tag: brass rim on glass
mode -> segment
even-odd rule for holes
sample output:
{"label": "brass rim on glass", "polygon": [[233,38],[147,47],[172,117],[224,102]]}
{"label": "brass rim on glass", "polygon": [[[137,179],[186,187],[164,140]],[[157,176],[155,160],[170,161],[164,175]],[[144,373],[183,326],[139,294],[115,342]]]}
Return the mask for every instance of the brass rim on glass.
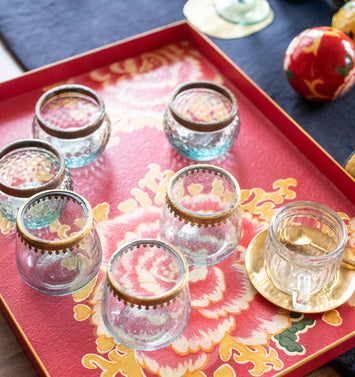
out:
{"label": "brass rim on glass", "polygon": [[[80,246],[80,244],[88,235],[92,230],[94,223],[93,211],[91,205],[85,198],[78,194],[71,191],[61,190],[49,190],[38,193],[24,202],[17,213],[16,224],[17,233],[20,240],[30,248],[37,252],[52,254],[54,251],[57,255],[61,252],[65,253],[69,250],[73,250],[75,246]],[[53,241],[49,241],[35,237],[27,230],[24,224],[24,212],[30,207],[43,201],[47,197],[53,197],[56,199],[62,198],[64,202],[71,200],[79,204],[81,207],[85,216],[85,222],[79,231],[74,233],[66,239],[57,240]]]}
{"label": "brass rim on glass", "polygon": [[[186,167],[177,172],[171,179],[169,182],[166,193],[166,204],[173,215],[181,221],[189,222],[193,225],[202,226],[206,226],[204,227],[219,225],[223,222],[225,223],[237,209],[240,204],[241,198],[239,185],[236,179],[227,171],[221,168],[207,164],[199,164]],[[209,174],[213,174],[217,176],[226,177],[232,185],[235,191],[233,202],[225,210],[212,214],[202,214],[191,211],[179,204],[172,193],[173,187],[177,180],[186,175],[197,173],[198,171],[206,172]]]}
{"label": "brass rim on glass", "polygon": [[[176,249],[167,243],[154,239],[142,239],[127,244],[113,254],[108,265],[106,281],[110,290],[119,301],[123,300],[125,304],[129,303],[132,307],[136,305],[140,308],[144,307],[147,309],[151,307],[155,308],[159,306],[169,305],[171,301],[175,300],[179,296],[180,296],[187,287],[188,283],[188,265],[184,256]],[[115,278],[112,271],[112,267],[115,262],[117,257],[139,247],[146,247],[148,246],[167,249],[175,255],[180,263],[181,269],[180,277],[173,288],[163,294],[150,297],[135,295],[131,294],[120,285]]]}
{"label": "brass rim on glass", "polygon": [[[81,85],[62,85],[49,90],[43,94],[37,102],[35,110],[36,118],[39,125],[45,132],[52,136],[63,139],[74,139],[88,136],[98,129],[103,122],[106,115],[104,101],[95,91],[88,87]],[[78,93],[91,98],[99,105],[100,112],[97,118],[83,127],[74,130],[72,129],[66,130],[55,127],[45,120],[42,115],[41,112],[44,106],[54,97],[65,93]]]}
{"label": "brass rim on glass", "polygon": [[65,174],[65,161],[63,155],[52,145],[44,141],[33,139],[24,139],[26,140],[17,141],[10,144],[3,148],[0,152],[0,160],[8,154],[25,148],[30,148],[43,149],[48,151],[54,154],[58,158],[59,162],[59,169],[56,175],[48,182],[38,187],[28,188],[18,188],[10,186],[6,184],[0,179],[0,190],[4,193],[8,195],[16,197],[27,198],[32,196],[39,192],[54,189],[60,185],[64,178]]}
{"label": "brass rim on glass", "polygon": [[[169,109],[173,117],[178,123],[187,128],[194,131],[205,132],[211,132],[220,130],[228,126],[235,118],[238,114],[237,102],[234,96],[230,90],[221,85],[212,82],[206,81],[195,81],[182,84],[175,89],[171,97],[169,104]],[[217,92],[221,94],[228,99],[231,104],[231,110],[226,117],[217,121],[209,122],[194,121],[183,116],[179,112],[176,108],[174,102],[178,95],[185,91],[192,89],[209,89]]]}

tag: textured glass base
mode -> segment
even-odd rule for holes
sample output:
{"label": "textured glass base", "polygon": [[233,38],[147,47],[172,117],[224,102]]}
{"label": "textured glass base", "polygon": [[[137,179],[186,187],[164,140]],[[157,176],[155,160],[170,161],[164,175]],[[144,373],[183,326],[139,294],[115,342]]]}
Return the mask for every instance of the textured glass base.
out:
{"label": "textured glass base", "polygon": [[19,271],[20,275],[26,284],[33,289],[41,293],[53,296],[65,296],[76,292],[86,287],[93,281],[96,276],[98,272],[99,268],[95,271],[83,281],[75,281],[70,284],[56,284],[58,285],[50,284],[43,284],[43,286],[37,286],[33,284]]}
{"label": "textured glass base", "polygon": [[[129,315],[120,317],[120,325],[116,326],[112,325],[108,319],[109,313],[105,310],[105,301],[101,308],[103,321],[108,332],[117,342],[127,347],[134,349],[148,351],[154,351],[166,347],[176,340],[184,331],[188,324],[188,320],[190,317],[191,307],[187,304],[185,311],[186,322],[182,322],[177,319],[174,320],[171,316],[166,315],[166,323],[161,319],[161,315],[154,313],[163,310],[161,309],[148,309],[145,314],[145,317],[149,316],[150,311],[152,318],[156,317],[155,322],[156,322],[155,329],[156,331],[151,334],[147,334],[141,335],[144,333],[147,320],[137,317],[136,313],[140,311],[137,307],[128,307]],[[126,330],[131,327],[132,333]],[[161,331],[157,330],[161,327]]]}
{"label": "textured glass base", "polygon": [[239,122],[239,117],[236,117],[230,125],[221,130],[212,132],[199,132],[190,130],[180,125],[170,116],[166,116],[164,126],[165,133],[172,147],[181,155],[190,159],[198,161],[210,161],[219,157],[228,151],[238,137],[240,125]]}
{"label": "textured glass base", "polygon": [[240,232],[233,234],[234,228],[230,227],[229,231],[221,232],[218,226],[211,227],[208,232],[205,227],[194,226],[189,223],[185,224],[179,228],[175,225],[169,227],[169,219],[161,217],[159,230],[160,238],[171,244],[174,244],[185,257],[189,265],[202,266],[213,265],[218,263],[225,259],[232,254],[238,245],[240,240]]}
{"label": "textured glass base", "polygon": [[230,149],[231,145],[224,145],[223,147],[209,148],[199,148],[201,149],[193,148],[189,148],[184,145],[176,145],[172,144],[173,148],[180,154],[183,156],[193,160],[200,161],[210,161],[219,157],[225,153]]}
{"label": "textured glass base", "polygon": [[270,13],[270,8],[269,4],[267,0],[215,0],[214,4],[217,12],[219,16],[226,20],[226,21],[243,25],[249,25],[257,23],[262,21],[267,18]]}
{"label": "textured glass base", "polygon": [[81,156],[77,158],[73,157],[69,157],[65,158],[66,164],[68,167],[73,168],[79,168],[87,165],[91,163],[97,159],[101,153],[101,151],[97,153],[93,153],[89,155]]}

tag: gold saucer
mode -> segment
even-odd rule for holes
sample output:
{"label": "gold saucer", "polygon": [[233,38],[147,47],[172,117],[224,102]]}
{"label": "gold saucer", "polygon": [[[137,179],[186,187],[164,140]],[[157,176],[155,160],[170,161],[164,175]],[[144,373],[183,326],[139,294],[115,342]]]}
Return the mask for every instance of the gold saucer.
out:
{"label": "gold saucer", "polygon": [[[254,237],[250,243],[247,250],[245,260],[246,270],[251,282],[258,292],[266,299],[274,304],[287,310],[294,311],[292,300],[292,296],[282,291],[273,284],[266,271],[265,260],[265,241],[268,230],[264,230]],[[339,271],[337,279],[332,283],[310,297],[309,308],[301,313],[317,313],[327,311],[335,308],[346,302],[351,296],[355,290],[355,270],[342,266]]]}

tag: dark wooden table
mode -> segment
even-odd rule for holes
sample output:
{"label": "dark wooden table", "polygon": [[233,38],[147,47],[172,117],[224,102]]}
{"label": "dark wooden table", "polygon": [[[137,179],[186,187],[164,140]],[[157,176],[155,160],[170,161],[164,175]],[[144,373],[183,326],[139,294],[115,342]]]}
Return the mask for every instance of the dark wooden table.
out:
{"label": "dark wooden table", "polygon": [[39,377],[35,370],[25,352],[20,344],[17,340],[13,332],[2,313],[0,311],[0,377],[15,377],[19,376],[24,377]]}

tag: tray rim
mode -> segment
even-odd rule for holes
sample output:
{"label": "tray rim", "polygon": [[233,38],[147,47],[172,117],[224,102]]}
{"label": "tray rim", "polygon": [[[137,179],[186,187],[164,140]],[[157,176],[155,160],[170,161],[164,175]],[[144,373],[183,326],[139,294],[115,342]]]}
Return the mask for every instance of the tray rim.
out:
{"label": "tray rim", "polygon": [[[354,204],[355,179],[327,152],[288,114],[273,100],[218,47],[206,36],[200,32],[186,20],[182,20],[138,34],[134,36],[82,53],[27,72],[16,78],[0,83],[0,102],[19,96],[33,90],[49,86],[77,75],[82,74],[117,61],[150,51],[176,41],[187,40],[200,52],[234,85],[248,98],[253,98],[252,103],[257,106],[259,110],[292,144]],[[355,331],[322,349],[274,376],[280,376],[298,374],[302,368],[308,372],[355,346]],[[1,294],[0,295],[0,308],[26,352],[40,376],[50,376]],[[314,361],[311,367],[309,361]]]}

